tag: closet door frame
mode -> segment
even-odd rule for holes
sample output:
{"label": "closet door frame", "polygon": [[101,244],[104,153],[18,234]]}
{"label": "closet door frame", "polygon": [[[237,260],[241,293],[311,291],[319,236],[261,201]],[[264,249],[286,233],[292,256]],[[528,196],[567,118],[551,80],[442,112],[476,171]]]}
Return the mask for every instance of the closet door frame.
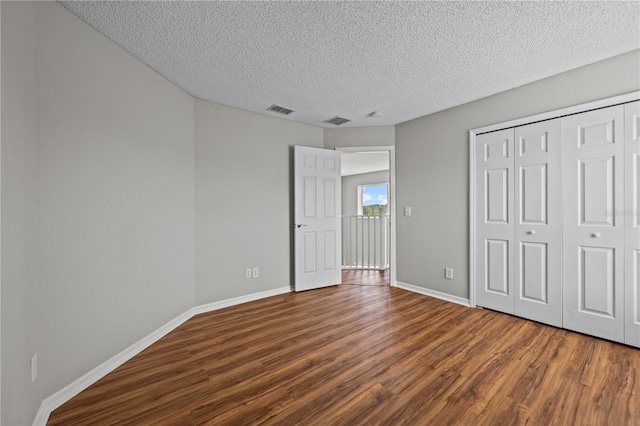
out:
{"label": "closet door frame", "polygon": [[474,129],[469,131],[469,203],[470,207],[469,216],[469,234],[470,238],[469,247],[469,305],[476,308],[476,275],[477,271],[476,256],[476,229],[477,231],[476,216],[477,212],[476,205],[476,191],[477,187],[476,176],[476,137],[480,134],[509,128],[562,117],[570,115],[640,100],[640,90],[622,95],[573,106],[552,111],[527,117]]}
{"label": "closet door frame", "polygon": [[[625,283],[625,316],[624,343],[640,347],[640,211],[640,101],[626,104],[624,109],[625,123],[625,210],[621,212],[625,217]],[[632,182],[631,186],[627,182]]]}

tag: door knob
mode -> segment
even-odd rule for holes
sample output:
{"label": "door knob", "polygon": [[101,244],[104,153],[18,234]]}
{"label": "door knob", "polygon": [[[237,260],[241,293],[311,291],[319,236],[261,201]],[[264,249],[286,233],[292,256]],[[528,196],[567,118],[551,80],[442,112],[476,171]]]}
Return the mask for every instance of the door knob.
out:
{"label": "door knob", "polygon": [[601,234],[596,232],[596,233],[591,234],[591,237],[595,238],[599,238],[601,235]]}
{"label": "door knob", "polygon": [[531,235],[535,235],[536,231],[534,230],[530,230],[526,232],[526,234]]}
{"label": "door knob", "polygon": [[294,226],[297,228],[304,227],[308,226],[308,224],[295,224]]}

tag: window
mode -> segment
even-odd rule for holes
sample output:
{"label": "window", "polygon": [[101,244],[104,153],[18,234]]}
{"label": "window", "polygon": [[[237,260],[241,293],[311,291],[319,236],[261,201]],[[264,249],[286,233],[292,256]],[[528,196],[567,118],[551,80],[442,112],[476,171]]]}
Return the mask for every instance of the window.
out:
{"label": "window", "polygon": [[358,213],[361,215],[378,215],[381,208],[386,215],[388,212],[388,183],[383,184],[369,185],[363,185],[358,187]]}

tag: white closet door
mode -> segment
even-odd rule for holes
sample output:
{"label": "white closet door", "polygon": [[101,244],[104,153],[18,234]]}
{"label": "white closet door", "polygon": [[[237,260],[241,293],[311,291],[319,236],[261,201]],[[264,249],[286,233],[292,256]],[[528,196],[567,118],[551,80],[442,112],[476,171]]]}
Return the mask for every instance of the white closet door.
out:
{"label": "white closet door", "polygon": [[625,179],[626,204],[624,212],[626,228],[625,235],[625,313],[626,317],[625,324],[625,343],[640,347],[640,100],[625,105]]}
{"label": "white closet door", "polygon": [[563,121],[563,150],[562,154],[564,206],[563,277],[563,323],[565,328],[616,341],[624,341],[624,314],[623,309],[624,287],[624,217],[614,213],[624,209],[623,173],[624,151],[623,105],[568,116]]}
{"label": "white closet door", "polygon": [[513,141],[514,129],[505,130],[478,135],[476,141],[476,227],[476,287],[477,305],[507,313],[514,314],[514,276],[513,239],[514,235],[513,164],[514,146]]}
{"label": "white closet door", "polygon": [[519,316],[558,327],[562,327],[562,277],[561,250],[562,236],[560,151],[561,145],[561,119],[557,119],[515,128],[515,279],[515,314]]}

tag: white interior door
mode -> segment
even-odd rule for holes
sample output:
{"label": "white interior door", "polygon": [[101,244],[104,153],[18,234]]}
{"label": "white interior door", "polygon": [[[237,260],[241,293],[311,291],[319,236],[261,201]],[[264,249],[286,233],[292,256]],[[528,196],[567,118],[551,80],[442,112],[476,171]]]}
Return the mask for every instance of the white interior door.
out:
{"label": "white interior door", "polygon": [[617,341],[624,341],[624,316],[623,309],[624,287],[624,216],[614,214],[624,209],[623,172],[624,155],[623,105],[567,116],[563,122],[563,170],[564,215],[563,270],[564,305],[563,320],[565,328]]}
{"label": "white interior door", "polygon": [[558,327],[562,326],[562,275],[561,252],[562,236],[560,151],[561,145],[561,119],[554,119],[515,128],[515,170],[514,174],[515,188],[515,235],[514,239],[515,291],[515,314],[519,316]]}
{"label": "white interior door", "polygon": [[625,236],[625,316],[625,343],[636,346],[640,346],[640,100],[625,105],[625,183],[626,201],[624,214],[626,227]]}
{"label": "white interior door", "polygon": [[341,164],[339,151],[299,146],[294,146],[294,210],[295,222],[294,226],[295,254],[295,291],[301,291],[333,285],[341,284]]}
{"label": "white interior door", "polygon": [[513,153],[514,141],[514,128],[478,135],[476,139],[476,205],[477,209],[476,230],[476,295],[477,305],[507,313],[514,314],[514,251],[513,247],[514,235],[514,199],[513,195],[514,169]]}

